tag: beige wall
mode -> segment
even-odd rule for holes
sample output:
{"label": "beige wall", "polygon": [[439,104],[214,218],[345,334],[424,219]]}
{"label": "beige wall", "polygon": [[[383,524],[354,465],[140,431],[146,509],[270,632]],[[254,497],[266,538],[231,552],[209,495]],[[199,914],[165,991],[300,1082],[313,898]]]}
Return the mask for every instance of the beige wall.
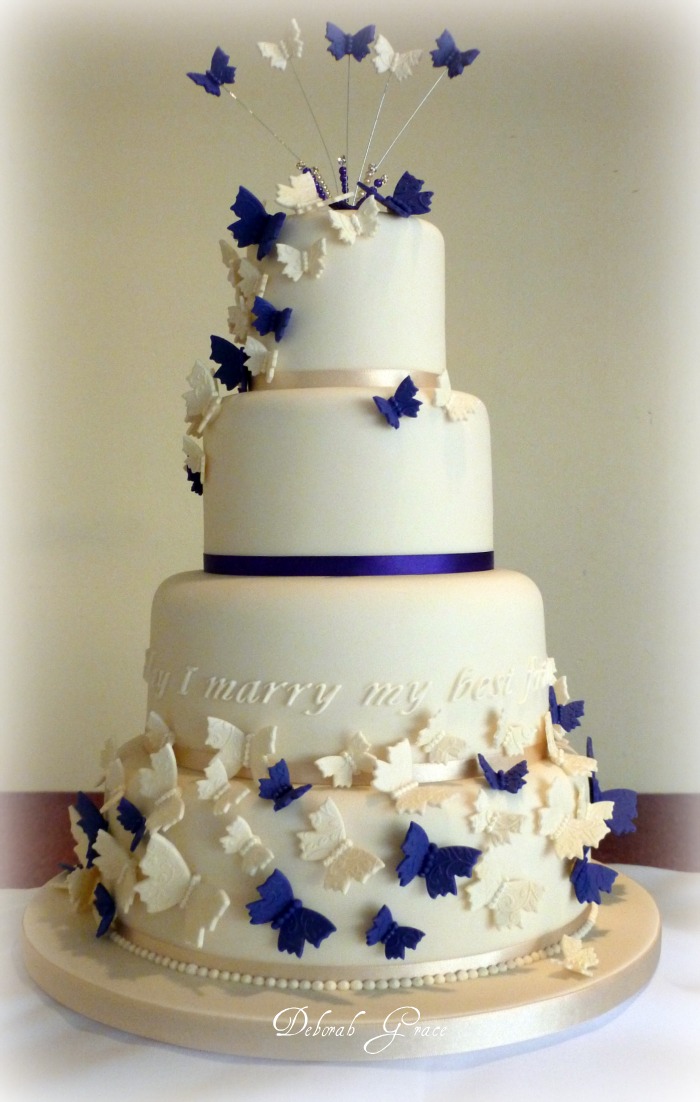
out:
{"label": "beige wall", "polygon": [[[697,789],[698,576],[700,225],[699,217],[700,12],[691,0],[450,0],[429,5],[384,0],[352,5],[352,31],[373,19],[396,47],[427,46],[447,25],[463,47],[478,45],[483,55],[462,79],[443,82],[386,165],[395,176],[408,166],[436,190],[433,217],[448,239],[448,338],[452,381],[485,399],[493,421],[497,560],[533,576],[544,592],[550,650],[587,706],[586,732],[593,735],[605,785],[628,783],[646,792]],[[319,66],[305,80],[333,143],[342,144],[344,83],[323,51],[323,21],[344,16],[313,1],[42,2],[2,5],[3,122],[10,138],[0,185],[5,231],[3,295],[3,540],[2,724],[6,747],[2,788],[61,789],[95,784],[97,753],[107,735],[119,742],[141,730],[146,704],[141,672],[152,592],[165,575],[200,565],[200,501],[188,492],[181,468],[182,396],[193,360],[208,355],[208,334],[225,331],[228,288],[217,250],[239,182],[266,196],[294,165],[231,101],[203,96],[183,75],[204,65],[219,42],[239,67],[238,93],[282,134],[304,142],[293,84],[261,63],[254,42],[278,37],[294,15]],[[353,71],[355,103],[370,119],[382,81]],[[394,131],[418,99],[418,84],[393,88]]]}

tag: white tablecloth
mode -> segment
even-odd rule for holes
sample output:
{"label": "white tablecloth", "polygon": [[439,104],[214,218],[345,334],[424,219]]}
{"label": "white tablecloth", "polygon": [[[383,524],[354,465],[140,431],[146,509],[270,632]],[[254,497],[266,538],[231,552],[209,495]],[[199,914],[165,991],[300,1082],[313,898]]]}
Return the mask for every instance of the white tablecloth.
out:
{"label": "white tablecloth", "polygon": [[339,1065],[260,1060],[212,1055],[151,1042],[99,1025],[57,1005],[33,984],[24,970],[19,924],[31,891],[7,890],[0,892],[0,920],[5,961],[3,972],[1,1033],[3,1049],[0,1077],[4,1098],[43,1102],[68,1100],[98,1102],[163,1102],[273,1099],[336,1102],[399,1097],[404,1102],[429,1099],[433,1102],[573,1102],[599,1100],[606,1102],[679,1102],[700,1097],[700,874],[624,866],[619,867],[654,895],[661,912],[663,931],[660,965],[650,984],[635,999],[595,1021],[551,1038],[467,1055]]}

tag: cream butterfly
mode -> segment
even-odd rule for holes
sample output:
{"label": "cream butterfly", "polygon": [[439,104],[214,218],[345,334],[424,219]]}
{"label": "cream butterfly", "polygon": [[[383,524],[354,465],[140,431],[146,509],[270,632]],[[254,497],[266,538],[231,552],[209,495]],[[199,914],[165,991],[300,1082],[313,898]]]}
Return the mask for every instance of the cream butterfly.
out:
{"label": "cream butterfly", "polygon": [[522,724],[511,723],[504,719],[503,713],[499,713],[496,720],[496,727],[493,737],[495,746],[507,757],[518,756],[522,754],[526,747],[530,745],[535,741],[538,731],[535,725],[528,727]]}
{"label": "cream butterfly", "polygon": [[262,843],[260,838],[253,833],[247,821],[238,815],[226,828],[226,834],[220,840],[225,851],[230,854],[240,854],[244,872],[252,876],[267,867],[274,860],[274,854]]}
{"label": "cream butterfly", "polygon": [[380,34],[374,44],[374,56],[372,60],[376,70],[380,74],[391,72],[399,81],[411,76],[415,67],[420,61],[423,51],[418,49],[402,53],[396,52],[385,37]]}
{"label": "cream butterfly", "polygon": [[345,751],[338,755],[326,756],[316,760],[315,764],[325,778],[332,778],[334,787],[341,787],[348,788],[353,784],[353,775],[364,772],[369,772],[375,767],[376,759],[369,751],[371,746],[360,731],[352,735],[347,743]]}
{"label": "cream butterfly", "polygon": [[548,807],[539,810],[539,828],[542,834],[552,839],[557,855],[562,858],[583,858],[585,847],[595,848],[610,830],[606,821],[612,818],[614,803],[610,801],[588,802],[582,792],[577,795],[567,778],[560,776],[551,784],[548,795]]}
{"label": "cream butterfly", "polygon": [[270,350],[259,340],[249,335],[246,340],[244,350],[248,357],[247,368],[253,376],[264,375],[267,382],[271,382],[274,376],[278,354],[277,348]]}
{"label": "cream butterfly", "polygon": [[442,806],[449,800],[459,795],[459,790],[456,786],[433,784],[418,784],[413,775],[413,758],[411,744],[407,738],[388,748],[388,762],[377,759],[374,772],[373,786],[381,791],[392,795],[397,811],[409,813],[422,813],[427,806]]}
{"label": "cream butterfly", "polygon": [[309,172],[303,172],[289,177],[289,185],[281,184],[277,186],[276,200],[279,205],[300,213],[324,205],[326,201],[322,200],[319,196],[313,174]]}
{"label": "cream butterfly", "polygon": [[250,332],[252,321],[250,306],[244,302],[239,302],[229,307],[228,312],[228,330],[238,343],[244,343]]}
{"label": "cream butterfly", "polygon": [[545,713],[544,719],[548,756],[557,765],[568,775],[588,777],[597,770],[597,761],[593,758],[583,755],[579,755],[574,752],[567,738],[563,728],[553,723],[549,713]]}
{"label": "cream butterfly", "polygon": [[137,882],[135,889],[149,913],[156,913],[175,907],[183,909],[185,916],[185,937],[188,942],[201,949],[206,932],[213,930],[231,902],[226,892],[206,882],[198,875],[193,875],[183,857],[174,845],[162,835],[156,834],[150,837],[144,854],[140,862],[140,870],[145,878]]}
{"label": "cream butterfly", "polygon": [[501,845],[507,843],[512,833],[520,833],[524,819],[523,815],[502,810],[493,805],[498,799],[498,794],[491,790],[482,788],[479,792],[476,802],[476,810],[470,818],[471,829],[475,833],[485,833],[493,845]]}
{"label": "cream butterfly", "polygon": [[507,879],[497,872],[495,866],[482,859],[475,868],[473,880],[464,888],[469,909],[488,908],[497,927],[509,929],[523,926],[523,918],[526,913],[535,913],[538,909],[540,900],[544,892],[543,886],[537,882],[520,879]]}
{"label": "cream butterfly", "polygon": [[198,796],[200,800],[213,800],[213,814],[218,815],[223,815],[227,813],[233,804],[238,804],[249,794],[249,790],[242,785],[235,786],[231,783],[223,763],[219,757],[215,757],[205,768],[205,780],[197,781]]}
{"label": "cream butterfly", "polygon": [[353,244],[359,236],[373,236],[377,229],[379,208],[374,196],[369,196],[357,210],[335,210],[328,207],[328,213],[331,224],[337,232],[341,241],[348,244]]}
{"label": "cream butterfly", "polygon": [[151,766],[138,770],[136,781],[139,792],[146,802],[149,809],[146,814],[146,830],[151,834],[160,830],[167,830],[183,818],[185,808],[178,782],[177,762],[171,745],[167,743],[150,755]]}
{"label": "cream butterfly", "polygon": [[290,57],[298,59],[302,58],[303,46],[299,25],[296,19],[291,19],[290,32],[287,38],[282,40],[278,43],[268,42],[257,42],[258,47],[264,59],[269,60],[272,68],[284,70]]}
{"label": "cream butterfly", "polygon": [[585,976],[590,976],[599,963],[597,955],[594,948],[590,946],[585,946],[580,938],[564,935],[561,940],[561,946],[564,965],[568,970],[579,973]]}
{"label": "cream butterfly", "polygon": [[416,745],[426,753],[430,762],[445,764],[450,761],[458,760],[466,756],[467,746],[465,740],[440,729],[438,725],[438,716],[433,716],[427,727],[421,730],[417,736]]}
{"label": "cream butterfly", "polygon": [[242,257],[238,251],[226,241],[222,240],[219,242],[223,261],[229,272],[228,279],[240,297],[245,300],[250,300],[263,291],[267,278],[256,264],[246,257]]}
{"label": "cream butterfly", "polygon": [[276,244],[276,252],[278,261],[283,265],[282,274],[296,282],[305,274],[313,278],[319,278],[324,269],[327,249],[326,244],[326,238],[318,238],[307,250],[298,250],[292,246],[281,243]]}
{"label": "cream butterfly", "polygon": [[144,748],[150,753],[160,749],[167,743],[172,743],[174,739],[174,734],[164,721],[160,715],[154,711],[150,711],[148,715],[145,730],[142,737],[143,739]]}
{"label": "cream butterfly", "polygon": [[449,419],[453,421],[465,421],[474,413],[480,403],[479,399],[465,393],[453,391],[446,370],[441,375],[437,377],[433,400],[435,406],[444,409]]}
{"label": "cream butterfly", "polygon": [[137,875],[137,863],[132,853],[122,847],[117,840],[104,830],[99,830],[97,836],[95,847],[97,854],[93,862],[100,872],[102,881],[114,899],[120,913],[127,913],[134,899]]}
{"label": "cream butterfly", "polygon": [[323,883],[324,888],[346,893],[353,882],[364,883],[385,865],[377,856],[355,846],[348,838],[342,816],[333,800],[329,797],[319,809],[309,815],[314,830],[298,832],[303,860],[322,861],[326,870]]}
{"label": "cream butterfly", "polygon": [[209,367],[197,360],[190,374],[187,378],[191,389],[184,394],[186,406],[186,420],[190,426],[190,433],[195,436],[201,436],[204,429],[219,413],[221,406],[221,400],[217,383]]}
{"label": "cream butterfly", "polygon": [[216,717],[208,717],[206,745],[216,751],[216,758],[223,764],[228,778],[235,777],[243,768],[248,769],[253,778],[259,778],[265,775],[267,767],[273,759],[276,746],[277,728],[273,726],[264,728],[257,732],[246,734],[233,724]]}

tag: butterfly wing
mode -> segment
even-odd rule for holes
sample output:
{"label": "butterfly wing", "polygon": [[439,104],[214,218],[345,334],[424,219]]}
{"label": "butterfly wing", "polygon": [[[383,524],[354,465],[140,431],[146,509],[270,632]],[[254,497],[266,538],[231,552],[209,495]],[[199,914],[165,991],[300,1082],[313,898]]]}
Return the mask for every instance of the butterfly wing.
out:
{"label": "butterfly wing", "polygon": [[188,943],[201,949],[207,932],[213,931],[230,904],[230,899],[226,892],[198,878],[184,905],[185,917],[185,939]]}
{"label": "butterfly wing", "polygon": [[394,397],[400,416],[416,417],[422,403],[414,397],[419,392],[410,376],[406,376],[398,386]]}
{"label": "butterfly wing", "polygon": [[544,890],[542,885],[533,881],[517,880],[509,880],[502,882],[490,906],[496,926],[502,928],[522,927],[524,914],[536,912]]}
{"label": "butterfly wing", "polygon": [[244,349],[221,337],[211,335],[211,359],[220,366],[214,375],[229,391],[236,389],[243,391],[248,390],[248,376],[245,368],[248,358]]}
{"label": "butterfly wing", "polygon": [[95,887],[94,896],[94,905],[100,919],[96,935],[98,938],[104,936],[109,929],[116,915],[116,905],[114,899],[105,886],[101,883],[97,883]]}
{"label": "butterfly wing", "polygon": [[134,852],[143,838],[146,832],[146,819],[140,810],[130,801],[124,797],[122,797],[117,807],[117,819],[127,832],[132,834],[133,838],[130,846],[131,852]]}
{"label": "butterfly wing", "polygon": [[245,905],[250,917],[251,924],[262,924],[273,923],[277,917],[287,909],[294,900],[291,884],[280,870],[275,869],[257,889],[260,899]]}
{"label": "butterfly wing", "polygon": [[364,884],[371,876],[384,867],[384,863],[375,855],[351,844],[345,849],[338,856],[330,860],[326,868],[323,884],[324,888],[331,890],[340,891],[345,894],[353,882]]}
{"label": "butterfly wing", "polygon": [[95,859],[95,864],[99,869],[103,880],[113,896],[118,907],[124,914],[129,911],[135,895],[136,871],[133,859],[111,835],[104,831],[100,831],[96,845],[100,849]]}
{"label": "butterfly wing", "polygon": [[457,50],[455,40],[449,31],[446,28],[436,40],[436,49],[430,51],[433,62],[433,67],[442,67],[446,66],[451,57]]}
{"label": "butterfly wing", "polygon": [[346,838],[346,833],[341,814],[332,799],[328,798],[316,811],[310,813],[310,819],[314,829],[310,831],[297,832],[301,845],[301,854],[303,859],[309,861],[324,860],[331,855]]}
{"label": "butterfly wing", "polygon": [[390,427],[397,429],[399,428],[399,415],[391,399],[386,399],[381,396],[374,396],[373,399],[378,410],[385,418]]}
{"label": "butterfly wing", "polygon": [[336,25],[327,21],[325,37],[330,44],[327,49],[337,61],[345,57],[348,36]]}
{"label": "butterfly wing", "polygon": [[302,907],[297,907],[284,920],[279,930],[278,941],[278,951],[293,954],[300,958],[303,954],[305,943],[308,942],[318,949],[323,940],[337,929],[332,922],[316,911]]}
{"label": "butterfly wing", "polygon": [[217,717],[207,717],[207,730],[206,745],[217,751],[216,757],[223,763],[228,779],[237,775],[243,766],[245,753],[246,739],[244,732],[234,725]]}
{"label": "butterfly wing", "polygon": [[401,886],[406,886],[416,877],[420,875],[422,867],[429,850],[430,844],[426,831],[417,823],[411,822],[401,846],[404,856],[396,869]]}
{"label": "butterfly wing", "polygon": [[144,878],[137,882],[135,890],[142,900],[149,913],[156,913],[181,904],[191,883],[190,869],[177,848],[161,834],[153,834],[148,841],[145,853],[140,862],[140,870]]}
{"label": "butterfly wing", "polygon": [[370,47],[375,37],[375,25],[368,25],[352,35],[351,42],[351,47],[350,51],[355,60],[359,62],[370,53]]}
{"label": "butterfly wing", "polygon": [[75,808],[77,814],[74,819],[74,825],[81,829],[88,843],[82,846],[85,867],[91,867],[96,856],[95,843],[100,830],[109,831],[109,824],[95,804],[84,792],[79,792],[76,797]]}
{"label": "butterfly wing", "polygon": [[617,877],[617,872],[603,865],[588,860],[587,855],[575,861],[570,878],[573,885],[578,901],[582,903],[589,902],[601,904],[601,892],[609,893]]}

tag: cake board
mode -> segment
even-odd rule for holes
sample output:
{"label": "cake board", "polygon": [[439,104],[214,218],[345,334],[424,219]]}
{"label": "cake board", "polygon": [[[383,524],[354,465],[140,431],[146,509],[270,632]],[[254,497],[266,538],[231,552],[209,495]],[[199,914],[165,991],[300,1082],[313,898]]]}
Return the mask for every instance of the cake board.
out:
{"label": "cake board", "polygon": [[660,948],[660,918],[654,899],[632,879],[619,874],[613,898],[599,908],[597,924],[586,942],[595,946],[599,964],[592,976],[572,974],[555,955],[498,975],[433,986],[339,992],[265,988],[174,972],[129,953],[108,939],[96,940],[92,915],[75,915],[66,894],[51,882],[40,890],[23,915],[24,959],[30,975],[43,990],[61,1004],[105,1025],[156,1041],[219,1054],[314,1062],[347,1062],[413,1058],[480,1051],[551,1036],[593,1020],[629,1000],[648,983],[657,965]]}

